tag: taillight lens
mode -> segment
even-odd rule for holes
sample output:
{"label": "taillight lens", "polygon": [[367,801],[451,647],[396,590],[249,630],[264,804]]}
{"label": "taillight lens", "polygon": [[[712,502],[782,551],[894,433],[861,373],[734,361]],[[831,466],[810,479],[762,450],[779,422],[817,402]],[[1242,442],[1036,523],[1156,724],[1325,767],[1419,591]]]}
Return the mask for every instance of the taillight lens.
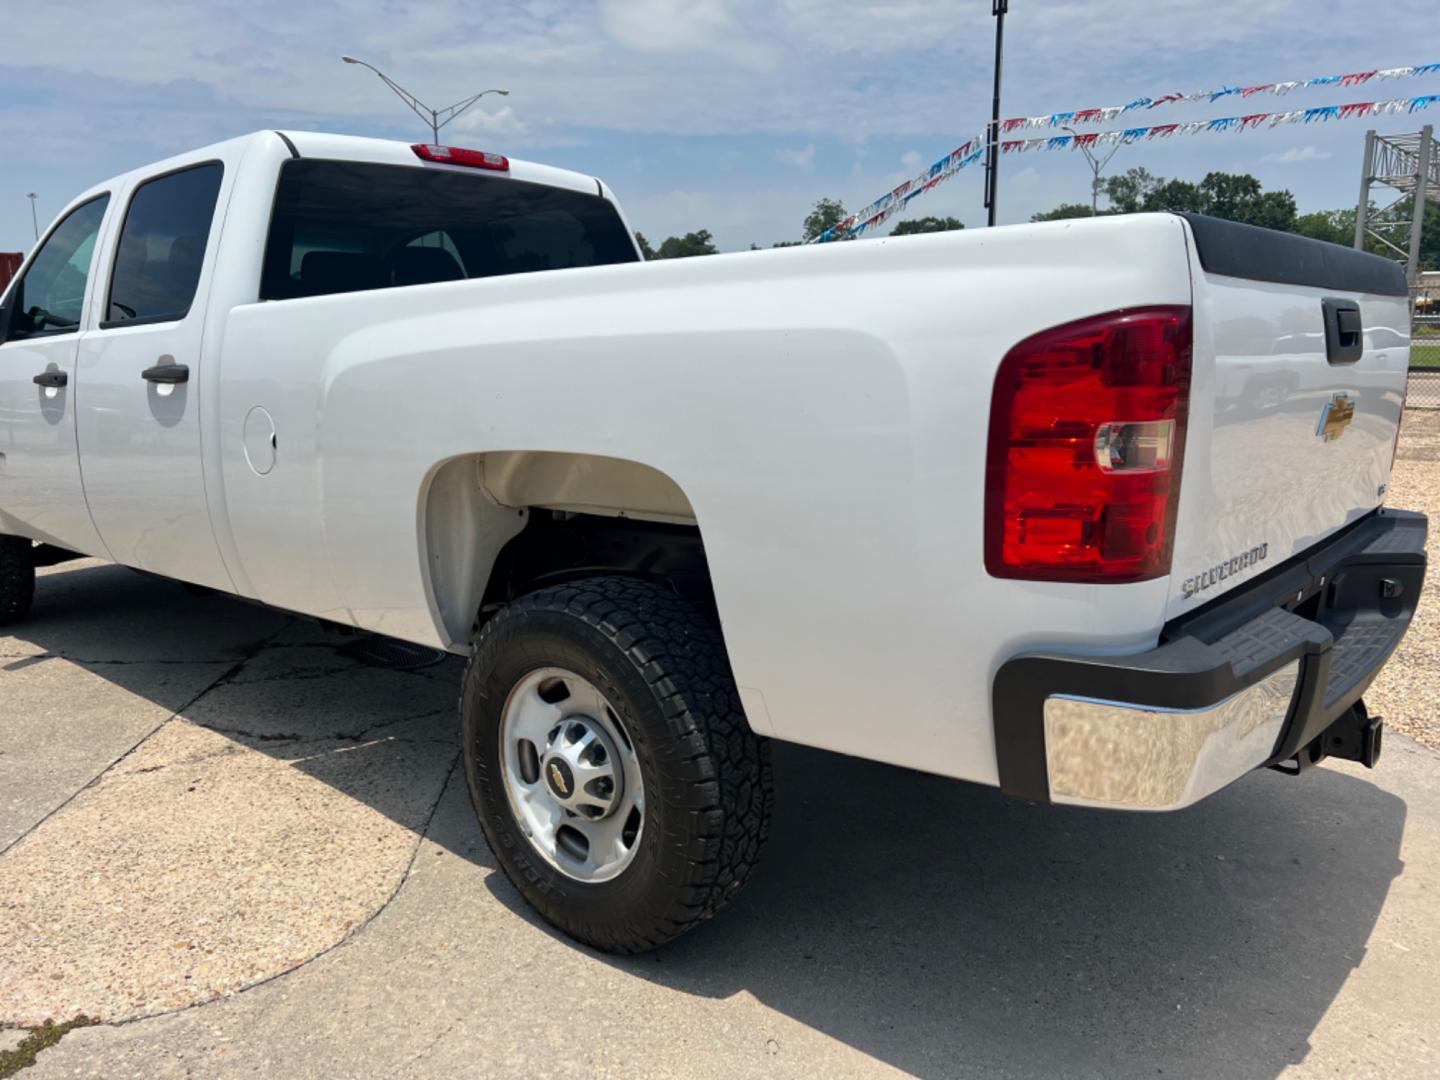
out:
{"label": "taillight lens", "polygon": [[1071,323],[1036,335],[1013,347],[1000,364],[992,399],[987,470],[985,555],[988,572],[999,577],[1078,582],[1133,582],[1165,575],[1170,569],[1188,405],[1192,341],[1191,313],[1189,307],[1153,307],[1120,311]]}

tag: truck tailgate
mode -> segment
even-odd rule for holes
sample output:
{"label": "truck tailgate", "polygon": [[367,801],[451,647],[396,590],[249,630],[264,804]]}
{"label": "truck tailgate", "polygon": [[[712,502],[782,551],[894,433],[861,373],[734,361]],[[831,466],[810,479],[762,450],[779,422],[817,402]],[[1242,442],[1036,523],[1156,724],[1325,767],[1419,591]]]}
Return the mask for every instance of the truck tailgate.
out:
{"label": "truck tailgate", "polygon": [[1305,238],[1186,214],[1190,227],[1195,332],[1191,399],[1167,618],[1189,610],[1274,567],[1375,509],[1384,501],[1402,409],[1409,358],[1409,303],[1404,275],[1393,261]]}

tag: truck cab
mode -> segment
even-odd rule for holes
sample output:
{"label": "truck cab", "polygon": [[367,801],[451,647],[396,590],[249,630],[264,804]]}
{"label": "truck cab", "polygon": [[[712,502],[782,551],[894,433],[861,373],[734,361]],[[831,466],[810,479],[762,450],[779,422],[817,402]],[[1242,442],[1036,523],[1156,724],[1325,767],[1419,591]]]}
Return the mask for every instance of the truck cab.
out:
{"label": "truck cab", "polygon": [[[196,584],[259,598],[234,541],[225,501],[206,497],[224,490],[221,347],[231,313],[261,303],[540,269],[638,260],[638,250],[611,195],[595,178],[493,155],[350,137],[261,131],[121,175],[82,194],[61,213],[7,293],[0,316],[0,407],[8,423],[0,530]],[[276,431],[250,419],[246,454],[273,454]]]}

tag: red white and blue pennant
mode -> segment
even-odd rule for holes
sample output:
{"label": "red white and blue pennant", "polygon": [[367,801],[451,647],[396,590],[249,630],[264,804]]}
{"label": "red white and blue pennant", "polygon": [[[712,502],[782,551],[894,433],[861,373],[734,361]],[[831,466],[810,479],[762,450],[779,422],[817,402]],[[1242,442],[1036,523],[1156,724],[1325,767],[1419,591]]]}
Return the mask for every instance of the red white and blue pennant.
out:
{"label": "red white and blue pennant", "polygon": [[885,223],[917,196],[933,189],[982,157],[985,152],[985,138],[981,135],[976,135],[917,175],[901,184],[862,209],[848,216],[813,241],[821,243],[843,237],[857,237]]}
{"label": "red white and blue pennant", "polygon": [[1101,132],[1006,140],[1001,143],[1001,151],[1006,154],[1041,150],[1048,151],[1079,148],[1210,132],[1240,131],[1298,123],[1307,124],[1334,120],[1420,112],[1440,102],[1440,95],[1424,95],[1410,98],[1324,106],[1277,112],[1265,112],[1211,119],[1153,125]]}
{"label": "red white and blue pennant", "polygon": [[[1333,120],[1415,113],[1440,103],[1438,94],[1291,110],[1258,112],[1219,118],[1130,127],[1098,132],[1002,139],[999,148],[1005,154],[1082,148],[1213,132],[1237,132],[1296,123],[1308,124]],[[1292,81],[1228,87],[1190,93],[1172,93],[1139,98],[1126,105],[1069,110],[1041,116],[1004,120],[1000,125],[1001,135],[1025,129],[1060,128],[1108,122],[1134,111],[1197,101],[1213,102],[1236,96],[1244,100],[1263,95],[1283,96],[1297,89],[1324,86],[1354,87],[1382,81],[1440,74],[1440,62],[1413,66],[1371,70]],[[919,195],[929,191],[985,155],[985,136],[974,136],[928,168],[825,231],[815,242],[857,237],[884,224]]]}
{"label": "red white and blue pennant", "polygon": [[1020,129],[1057,128],[1110,122],[1120,116],[1139,110],[1147,110],[1168,105],[1198,102],[1212,103],[1228,97],[1237,96],[1245,99],[1266,95],[1285,95],[1295,90],[1322,86],[1357,87],[1371,82],[1424,76],[1440,73],[1440,62],[1404,67],[1371,70],[1339,75],[1330,75],[1301,80],[1258,84],[1249,86],[1230,86],[1186,93],[1170,93],[1138,98],[1126,105],[1072,109],[1039,116],[1011,118],[1001,122],[1001,131],[1007,134]]}

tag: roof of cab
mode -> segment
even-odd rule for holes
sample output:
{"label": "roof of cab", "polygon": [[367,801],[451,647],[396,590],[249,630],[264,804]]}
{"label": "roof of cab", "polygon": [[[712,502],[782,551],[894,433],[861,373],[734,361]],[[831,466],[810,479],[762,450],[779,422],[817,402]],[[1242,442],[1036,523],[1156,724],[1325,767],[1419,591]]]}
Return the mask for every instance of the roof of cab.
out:
{"label": "roof of cab", "polygon": [[[316,158],[444,168],[458,168],[456,166],[424,162],[416,156],[409,142],[307,131],[275,131],[288,140],[301,158]],[[515,179],[592,194],[602,194],[602,189],[597,178],[572,171],[510,157],[508,175]]]}

